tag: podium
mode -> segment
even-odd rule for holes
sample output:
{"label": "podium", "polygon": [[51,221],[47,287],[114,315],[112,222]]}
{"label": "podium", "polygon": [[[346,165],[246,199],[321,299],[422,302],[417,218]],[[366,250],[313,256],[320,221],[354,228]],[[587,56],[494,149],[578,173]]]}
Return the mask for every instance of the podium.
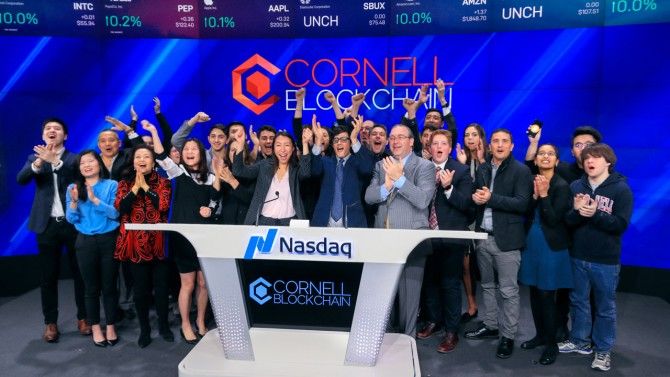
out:
{"label": "podium", "polygon": [[[209,332],[179,364],[179,376],[351,376],[421,376],[414,338],[403,334],[385,333],[399,278],[408,255],[420,241],[431,238],[485,239],[487,234],[468,231],[295,227],[182,224],[125,224],[127,230],[155,230],[179,232],[190,241],[197,252],[208,288],[217,328]],[[318,292],[320,296],[293,294],[295,302],[308,299],[312,302],[341,300],[345,293],[338,291],[338,284],[280,281],[273,284],[261,277],[248,284],[242,284],[237,260],[263,260],[341,263],[362,263],[363,267],[356,297],[350,331],[329,331],[289,328],[259,328],[250,326],[247,305],[250,300],[261,306],[272,300],[283,300],[282,295],[288,293]]]}

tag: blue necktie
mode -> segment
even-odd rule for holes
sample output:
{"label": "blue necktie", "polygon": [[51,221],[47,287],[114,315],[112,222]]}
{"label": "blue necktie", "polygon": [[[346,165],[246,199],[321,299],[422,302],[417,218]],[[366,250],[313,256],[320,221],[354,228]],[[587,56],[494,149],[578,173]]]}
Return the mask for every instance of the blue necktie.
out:
{"label": "blue necktie", "polygon": [[336,167],[335,186],[332,206],[331,213],[333,220],[338,221],[342,218],[343,210],[342,191],[343,179],[344,159],[340,158]]}

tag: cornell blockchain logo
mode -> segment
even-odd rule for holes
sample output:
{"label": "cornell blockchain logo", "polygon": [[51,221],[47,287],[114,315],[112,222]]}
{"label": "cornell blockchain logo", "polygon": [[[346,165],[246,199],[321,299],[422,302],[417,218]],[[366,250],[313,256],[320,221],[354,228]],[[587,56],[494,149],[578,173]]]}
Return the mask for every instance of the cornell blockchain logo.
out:
{"label": "cornell blockchain logo", "polygon": [[232,84],[233,98],[239,102],[257,115],[262,113],[279,101],[279,97],[274,94],[267,97],[270,91],[270,79],[269,75],[273,76],[282,71],[259,54],[255,54],[232,71]]}
{"label": "cornell blockchain logo", "polygon": [[264,304],[271,299],[268,290],[272,285],[268,281],[261,277],[257,279],[249,285],[249,294],[250,298],[257,302],[260,306]]}
{"label": "cornell blockchain logo", "polygon": [[260,276],[249,285],[249,297],[259,305],[263,305],[270,301],[274,305],[324,306],[347,307],[351,307],[351,293],[347,291],[343,282],[327,281],[295,280],[277,280],[272,283]]}

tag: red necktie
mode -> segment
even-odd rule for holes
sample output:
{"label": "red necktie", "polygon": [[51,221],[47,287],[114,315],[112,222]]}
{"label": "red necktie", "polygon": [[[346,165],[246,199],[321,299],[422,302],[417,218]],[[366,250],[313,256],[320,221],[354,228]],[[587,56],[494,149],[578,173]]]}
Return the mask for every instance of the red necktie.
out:
{"label": "red necktie", "polygon": [[[431,203],[430,211],[429,216],[429,225],[431,229],[438,229],[438,224],[436,212],[435,207],[435,201],[437,190],[436,188]],[[440,181],[439,176],[440,171],[442,170],[440,166],[436,166],[435,178],[436,184],[437,185],[438,185]]]}

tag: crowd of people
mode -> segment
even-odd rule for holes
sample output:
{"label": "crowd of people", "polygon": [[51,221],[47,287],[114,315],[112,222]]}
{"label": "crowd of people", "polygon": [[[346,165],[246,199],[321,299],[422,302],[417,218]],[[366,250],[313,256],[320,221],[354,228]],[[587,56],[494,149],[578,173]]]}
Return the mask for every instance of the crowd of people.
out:
{"label": "crowd of people", "polygon": [[[135,308],[141,330],[137,342],[142,349],[151,343],[150,307],[155,304],[160,336],[167,342],[175,341],[168,319],[169,294],[175,295],[181,319],[180,333],[185,342],[193,344],[207,332],[207,286],[193,246],[182,236],[153,231],[126,231],[125,223],[163,223],[288,225],[291,219],[308,219],[315,227],[370,227],[392,229],[474,230],[489,234],[485,240],[432,239],[422,242],[410,253],[400,278],[395,329],[423,340],[442,333],[437,352],[448,353],[456,349],[463,324],[479,316],[476,287],[482,288],[482,323],[463,335],[469,339],[499,339],[495,356],[504,359],[512,355],[519,322],[519,283],[530,286],[530,305],[537,335],[521,344],[522,349],[542,348],[539,364],[552,364],[560,353],[594,354],[591,368],[609,371],[616,332],[616,290],[620,266],[621,237],[631,219],[632,193],[623,176],[615,171],[616,156],[597,130],[585,125],[574,130],[571,141],[573,163],[561,161],[557,145],[541,142],[541,122],[529,126],[525,163],[513,159],[514,140],[509,129],[494,129],[487,140],[483,126],[472,122],[463,129],[462,144],[457,142],[458,132],[442,80],[435,84],[441,108],[428,108],[420,128],[416,113],[426,107],[428,86],[422,86],[417,99],[405,98],[402,120],[389,128],[359,115],[365,94],[353,94],[351,108],[341,109],[333,93],[325,94],[336,116],[332,127],[323,126],[314,114],[307,125],[303,120],[304,87],[298,91],[291,133],[265,125],[256,132],[239,121],[209,126],[208,147],[189,135],[198,124],[212,121],[205,112],[199,112],[173,132],[158,98],[154,98],[154,110],[159,127],[139,118],[132,107],[129,125],[110,116],[105,119],[113,126],[98,135],[98,149],[73,154],[64,147],[69,132],[65,121],[51,117],[42,124],[43,145],[36,145],[16,180],[22,184],[35,183],[36,189],[28,227],[36,234],[42,273],[41,296],[45,324],[44,341],[55,342],[59,340],[57,283],[61,252],[64,247],[74,276],[79,331],[100,347],[113,346],[120,340],[114,325],[129,307]],[[193,303],[197,307],[194,327],[189,313]],[[105,315],[104,332],[100,317],[101,296]],[[172,276],[178,276],[178,288],[171,289]],[[468,307],[463,313],[462,283]]]}

